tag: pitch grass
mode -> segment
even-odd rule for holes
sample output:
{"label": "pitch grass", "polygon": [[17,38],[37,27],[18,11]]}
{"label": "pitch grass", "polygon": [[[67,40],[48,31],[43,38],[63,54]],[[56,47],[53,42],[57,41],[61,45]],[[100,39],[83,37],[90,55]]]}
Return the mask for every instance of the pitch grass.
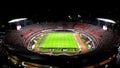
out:
{"label": "pitch grass", "polygon": [[67,48],[67,49],[71,48],[74,49],[72,48],[76,49],[74,48],[78,49],[78,46],[80,45],[78,45],[76,40],[73,34],[74,33],[66,32],[50,32],[52,33],[48,33],[46,37],[42,43],[41,43],[40,47],[45,48]]}

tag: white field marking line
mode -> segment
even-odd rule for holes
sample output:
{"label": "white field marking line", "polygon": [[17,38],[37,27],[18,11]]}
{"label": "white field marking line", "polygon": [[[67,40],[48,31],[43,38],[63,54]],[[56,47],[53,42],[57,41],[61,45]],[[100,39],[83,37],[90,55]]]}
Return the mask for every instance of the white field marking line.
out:
{"label": "white field marking line", "polygon": [[[77,40],[75,34],[74,33],[74,37],[77,42]],[[81,48],[78,42],[77,43],[79,48]]]}

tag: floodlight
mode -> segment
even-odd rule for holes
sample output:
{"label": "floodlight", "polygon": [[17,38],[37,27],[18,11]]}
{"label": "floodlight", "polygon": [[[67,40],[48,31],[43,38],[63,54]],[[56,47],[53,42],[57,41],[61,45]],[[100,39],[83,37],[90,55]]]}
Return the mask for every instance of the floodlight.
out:
{"label": "floodlight", "polygon": [[16,18],[18,19],[14,19],[7,22],[9,23],[13,23],[17,22],[28,19],[26,18]]}
{"label": "floodlight", "polygon": [[116,23],[116,22],[110,19],[100,18],[96,18],[99,20],[111,23],[114,23],[112,24]]}

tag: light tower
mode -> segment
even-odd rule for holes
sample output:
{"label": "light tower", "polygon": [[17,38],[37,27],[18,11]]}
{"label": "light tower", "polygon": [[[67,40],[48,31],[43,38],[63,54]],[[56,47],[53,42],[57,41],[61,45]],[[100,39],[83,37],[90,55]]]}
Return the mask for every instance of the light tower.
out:
{"label": "light tower", "polygon": [[17,28],[15,29],[20,30],[22,27],[20,23],[22,21],[27,20],[27,18],[16,18],[18,19],[13,19],[7,22],[10,24],[10,29],[12,29],[12,24],[14,24],[14,28]]}

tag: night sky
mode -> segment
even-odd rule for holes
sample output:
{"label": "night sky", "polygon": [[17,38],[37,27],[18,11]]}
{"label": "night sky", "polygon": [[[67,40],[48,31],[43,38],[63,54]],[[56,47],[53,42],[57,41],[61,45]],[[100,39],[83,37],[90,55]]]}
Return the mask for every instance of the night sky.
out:
{"label": "night sky", "polygon": [[78,15],[81,15],[82,18],[91,19],[95,19],[99,17],[103,18],[107,18],[112,19],[116,21],[119,21],[119,8],[115,7],[117,8],[114,7],[114,8],[109,7],[105,8],[107,7],[103,8],[104,7],[98,8],[92,8],[86,7],[88,8],[83,8],[79,7],[81,8],[72,7],[71,9],[71,7],[63,8],[65,7],[61,8],[37,8],[31,7],[17,8],[13,7],[15,8],[2,8],[0,12],[0,21],[5,22],[6,22],[12,19],[17,18],[21,18],[25,17],[38,21],[65,21],[67,20],[69,15],[76,20],[75,17],[76,19]]}

